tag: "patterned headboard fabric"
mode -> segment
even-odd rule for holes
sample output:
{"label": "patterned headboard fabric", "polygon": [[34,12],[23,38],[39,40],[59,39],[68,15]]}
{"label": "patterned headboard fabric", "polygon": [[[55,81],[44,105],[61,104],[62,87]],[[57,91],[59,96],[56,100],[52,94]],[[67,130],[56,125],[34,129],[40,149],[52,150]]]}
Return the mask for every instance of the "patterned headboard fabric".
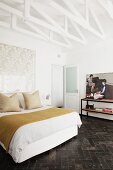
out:
{"label": "patterned headboard fabric", "polygon": [[0,42],[0,91],[8,92],[17,91],[30,91],[34,89],[35,87],[35,66],[36,52],[33,50],[23,48],[10,45],[2,44]]}

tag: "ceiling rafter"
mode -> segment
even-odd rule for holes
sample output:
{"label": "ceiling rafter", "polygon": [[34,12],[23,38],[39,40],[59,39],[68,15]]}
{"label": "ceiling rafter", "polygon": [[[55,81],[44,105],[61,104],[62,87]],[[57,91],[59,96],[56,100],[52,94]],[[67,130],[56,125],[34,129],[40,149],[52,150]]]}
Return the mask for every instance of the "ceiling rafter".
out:
{"label": "ceiling rafter", "polygon": [[35,33],[24,29],[17,26],[17,16],[16,15],[12,15],[11,18],[12,18],[11,21],[11,28],[17,31],[22,32],[22,30],[25,34],[29,34],[36,37],[41,39],[46,40],[44,37]]}
{"label": "ceiling rafter", "polygon": [[84,36],[79,28],[76,23],[75,23],[71,21],[71,23],[75,29],[76,29],[83,41],[87,44],[87,42],[85,36]]}
{"label": "ceiling rafter", "polygon": [[82,21],[83,19],[83,23],[85,21],[81,14],[80,15],[80,11],[79,13],[78,11],[73,5],[71,1],[67,0],[62,0],[68,7],[72,12],[72,13],[81,18]]}
{"label": "ceiling rafter", "polygon": [[[73,40],[86,45],[87,41],[83,31],[79,26],[81,26],[85,29],[98,37],[102,38],[102,40],[105,36],[105,34],[101,25],[101,23],[98,18],[94,9],[93,11],[93,6],[89,6],[91,5],[91,1],[87,0],[84,0],[84,4],[82,6],[83,11],[85,6],[85,12],[86,16],[85,19],[82,15],[74,5],[75,3],[71,0],[60,0],[66,5],[62,6],[63,5],[59,3],[61,1],[50,0],[48,4],[44,2],[44,9],[43,6],[43,2],[40,1],[40,3],[35,1],[35,0],[7,0],[3,1],[0,1],[1,17],[0,25],[4,27],[11,28],[17,31],[37,37],[47,41],[50,41],[59,45],[61,45],[67,47],[71,47],[72,45],[70,41],[71,40]],[[113,11],[110,9],[113,9],[113,3],[109,9],[108,7],[109,5],[106,6],[106,2],[105,4],[103,0],[97,0],[97,2],[100,2],[101,6],[109,13],[110,17],[112,17],[113,19]],[[60,22],[54,19],[53,15],[57,16],[57,13],[60,17],[61,14],[64,18],[64,20],[62,21],[64,25],[63,28]],[[9,16],[6,21],[6,18],[2,18],[2,14],[4,16],[6,15],[3,13],[9,14]],[[91,21],[90,23],[90,17],[92,17],[92,21],[96,22],[94,23],[97,25],[93,25]],[[46,13],[46,5],[50,12]],[[38,15],[39,13],[45,20],[41,19]],[[50,32],[50,37],[45,31]],[[34,12],[29,10],[31,10],[31,8],[35,10]],[[19,21],[20,25],[16,23]],[[29,28],[27,31],[27,27]],[[68,8],[65,7],[67,6]],[[76,35],[78,34],[79,36]]]}
{"label": "ceiling rafter", "polygon": [[59,30],[60,30],[63,35],[68,37],[69,38],[73,40],[78,41],[84,44],[84,40],[81,39],[69,33],[70,32],[65,31],[65,27],[64,30],[56,21],[52,19],[53,18],[48,15],[47,15],[46,11],[45,13],[43,9],[40,9],[42,8],[37,5],[33,3],[31,5],[33,9],[34,9],[38,12],[46,19],[54,26]]}
{"label": "ceiling rafter", "polygon": [[9,6],[9,5],[4,4],[3,2],[0,2],[0,8],[12,14],[14,14],[18,16],[23,17],[23,13],[20,11],[14,8]]}
{"label": "ceiling rafter", "polygon": [[59,4],[57,3],[53,0],[51,0],[50,4],[51,6],[59,11],[70,19],[73,20],[77,23],[85,28],[87,28],[87,23],[84,21],[80,19],[82,18],[78,18],[80,17],[74,15],[71,13],[69,12],[71,11],[69,11],[63,7]]}
{"label": "ceiling rafter", "polygon": [[53,31],[60,33],[59,32],[58,30],[57,32],[57,29],[49,24],[40,19],[36,18],[32,16],[29,16],[29,18],[25,18],[25,16],[23,16],[23,12],[19,11],[20,10],[14,9],[14,8],[7,5],[1,2],[0,3],[0,8],[10,13],[20,17],[24,19],[22,20],[27,20],[31,22],[33,22],[37,24],[52,30]]}
{"label": "ceiling rafter", "polygon": [[[26,22],[27,21],[31,21],[31,23],[34,23],[40,25],[49,29],[60,34],[63,34],[53,26],[52,26],[49,24],[41,20],[29,15],[29,18],[25,18],[27,17],[23,16],[23,13],[20,11],[1,2],[0,3],[0,8],[12,14],[12,16],[14,15],[19,17],[24,18],[22,19]],[[29,34],[35,36],[34,33],[32,34],[33,33],[28,31],[24,32],[26,31],[22,29],[21,28],[17,28],[17,26],[13,29],[17,29],[15,30],[22,32],[22,30],[23,30],[23,34],[24,33],[28,33],[26,34],[31,33]],[[1,25],[4,26],[9,27],[7,23],[3,22],[1,22]],[[27,10],[31,8],[28,7],[28,3],[27,6],[28,9]],[[44,38],[42,37],[41,37],[37,36],[42,39]],[[29,11],[27,11],[27,14],[29,14]],[[60,44],[61,45],[63,45],[63,44],[64,43]],[[29,4],[30,6],[30,3]],[[12,23],[11,24],[12,26]],[[65,46],[65,43],[64,45]],[[67,48],[67,45],[66,46]]]}
{"label": "ceiling rafter", "polygon": [[102,38],[106,37],[105,36],[104,30],[103,29],[100,23],[100,22],[97,17],[94,11],[92,11],[94,10],[89,8],[88,12],[90,10],[91,13],[97,25],[100,32],[101,32]]}
{"label": "ceiling rafter", "polygon": [[72,46],[72,45],[68,39],[64,37],[62,38],[65,40],[66,44],[64,45],[65,44],[54,39],[53,34],[52,30],[51,32],[50,30],[50,38],[51,42],[53,42],[57,44],[62,46],[63,45],[65,47],[71,48]]}
{"label": "ceiling rafter", "polygon": [[53,0],[51,0],[51,6],[56,9],[63,13],[65,15],[71,20],[72,20],[83,27],[84,28],[86,29],[100,38],[104,39],[103,38],[103,35],[96,30],[92,27],[91,27],[87,21],[85,19],[84,21],[82,17],[82,20],[81,18],[76,16],[71,13],[66,9],[57,3]]}
{"label": "ceiling rafter", "polygon": [[[55,26],[51,25],[44,21],[40,19],[34,17],[30,15],[29,16],[27,19],[25,16],[23,17],[23,13],[22,12],[18,10],[13,8],[14,7],[9,7],[9,6],[5,4],[0,2],[0,8],[4,9],[6,11],[10,12],[10,13],[20,17],[24,19],[22,20],[27,21],[31,21],[29,22],[34,23],[42,26],[46,28],[59,34],[62,36],[62,34],[61,30],[58,30]],[[80,41],[79,39],[74,37],[75,36],[70,35],[67,33],[66,33],[68,38],[70,38],[76,41],[78,40],[79,42],[83,43],[81,39]],[[29,3],[28,2],[27,7],[28,9],[26,10],[31,9],[28,7],[28,4],[30,5],[30,3]],[[27,13],[29,13],[28,10]]]}
{"label": "ceiling rafter", "polygon": [[30,10],[31,0],[24,0],[24,14],[25,18],[29,18],[30,12]]}
{"label": "ceiling rafter", "polygon": [[111,0],[107,1],[106,0],[106,4],[103,0],[98,0],[98,1],[102,7],[106,10],[110,17],[113,19],[113,3],[111,2],[109,1]]}

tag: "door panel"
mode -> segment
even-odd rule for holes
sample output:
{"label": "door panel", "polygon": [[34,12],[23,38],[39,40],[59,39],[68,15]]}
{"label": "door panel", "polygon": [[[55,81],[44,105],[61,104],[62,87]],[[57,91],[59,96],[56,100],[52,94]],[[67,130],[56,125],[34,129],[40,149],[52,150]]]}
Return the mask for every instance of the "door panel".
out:
{"label": "door panel", "polygon": [[79,88],[78,83],[78,67],[76,66],[65,66],[64,69],[64,106],[67,108],[73,108],[77,110],[78,112],[79,108],[79,99],[78,86]]}
{"label": "door panel", "polygon": [[63,105],[63,66],[56,65],[52,65],[52,89],[51,87],[52,91],[51,94],[52,92],[51,101],[53,106],[62,107]]}

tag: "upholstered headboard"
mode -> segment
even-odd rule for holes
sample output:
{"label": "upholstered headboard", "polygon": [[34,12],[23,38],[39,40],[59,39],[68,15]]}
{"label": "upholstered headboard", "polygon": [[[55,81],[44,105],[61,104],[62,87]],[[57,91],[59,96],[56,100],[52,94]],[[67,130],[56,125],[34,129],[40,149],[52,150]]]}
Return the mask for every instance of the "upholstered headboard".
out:
{"label": "upholstered headboard", "polygon": [[5,44],[0,44],[0,91],[6,91],[4,92],[11,91],[30,91],[34,89],[35,87],[35,62],[36,54],[34,50],[27,49]]}

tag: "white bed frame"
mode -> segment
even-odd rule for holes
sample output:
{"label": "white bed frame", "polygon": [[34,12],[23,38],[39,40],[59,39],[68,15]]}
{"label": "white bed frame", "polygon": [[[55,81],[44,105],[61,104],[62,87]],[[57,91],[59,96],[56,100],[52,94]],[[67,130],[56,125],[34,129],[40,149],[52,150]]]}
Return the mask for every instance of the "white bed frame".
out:
{"label": "white bed frame", "polygon": [[17,161],[16,162],[16,163],[20,163],[32,157],[42,153],[51,149],[57,146],[70,139],[78,134],[78,128],[77,126],[73,126],[69,128],[68,128],[53,134],[53,135],[47,137],[40,140],[38,140],[38,141],[28,145],[28,146],[24,148],[19,157]]}

